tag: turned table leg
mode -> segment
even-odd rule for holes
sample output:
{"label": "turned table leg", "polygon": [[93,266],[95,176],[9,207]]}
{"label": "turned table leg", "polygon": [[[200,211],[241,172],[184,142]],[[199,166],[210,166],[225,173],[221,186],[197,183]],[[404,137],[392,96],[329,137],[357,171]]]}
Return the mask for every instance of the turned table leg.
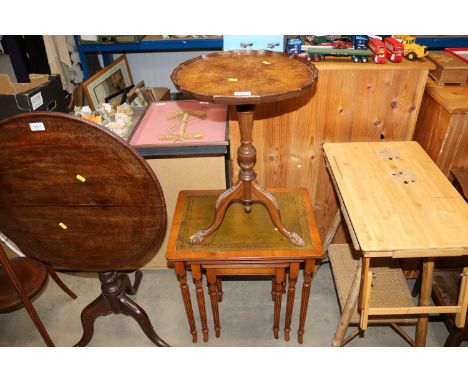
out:
{"label": "turned table leg", "polygon": [[219,317],[218,298],[217,286],[216,275],[216,271],[212,269],[206,269],[209,288],[210,299],[211,303],[213,318],[215,333],[216,337],[220,337],[220,321]]}
{"label": "turned table leg", "polygon": [[274,302],[274,324],[273,326],[274,338],[277,339],[279,338],[279,325],[281,309],[282,296],[282,292],[285,275],[285,268],[276,268],[275,279]]}
{"label": "turned table leg", "polygon": [[202,328],[203,336],[203,341],[206,342],[208,341],[208,330],[204,296],[202,282],[202,277],[201,268],[200,264],[192,264],[191,267],[192,275],[195,283],[197,300]]}
{"label": "turned table leg", "polygon": [[303,344],[303,339],[305,323],[307,312],[309,299],[310,295],[311,285],[312,278],[315,267],[315,259],[310,259],[305,261],[304,268],[304,278],[302,291],[301,304],[299,324],[298,335],[298,343]]}
{"label": "turned table leg", "polygon": [[194,315],[191,302],[189,288],[187,284],[185,266],[184,262],[175,262],[175,269],[180,283],[180,287],[183,300],[187,316],[190,329],[190,333],[192,334],[192,342],[197,342],[197,332],[195,322]]}
{"label": "turned table leg", "polygon": [[[431,305],[431,298],[433,278],[434,268],[434,258],[423,258],[422,275],[421,288],[420,295],[419,306],[427,306]],[[425,346],[426,342],[427,329],[429,316],[428,314],[424,314],[419,316],[416,328],[416,335],[415,342],[416,346],[421,347]]]}
{"label": "turned table leg", "polygon": [[223,297],[222,282],[221,278],[217,278],[217,288],[218,302],[222,302]]}
{"label": "turned table leg", "polygon": [[287,342],[290,338],[291,322],[294,302],[295,295],[296,285],[299,269],[299,263],[292,263],[290,267],[289,274],[288,292],[287,297],[286,311],[284,331],[284,337]]}

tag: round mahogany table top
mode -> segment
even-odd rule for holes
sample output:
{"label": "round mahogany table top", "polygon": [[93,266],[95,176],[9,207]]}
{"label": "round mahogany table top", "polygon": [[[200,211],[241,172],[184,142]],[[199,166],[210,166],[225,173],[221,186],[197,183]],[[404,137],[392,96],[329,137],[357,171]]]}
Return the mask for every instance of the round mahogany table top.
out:
{"label": "round mahogany table top", "polygon": [[127,268],[137,268],[149,260],[155,253],[162,241],[166,222],[166,209],[162,189],[154,173],[141,156],[123,140],[109,130],[91,122],[69,115],[58,113],[28,113],[15,116],[0,122],[0,230],[28,256],[44,261],[63,269],[104,272]]}
{"label": "round mahogany table top", "polygon": [[193,58],[179,65],[172,73],[171,78],[175,85],[181,92],[201,101],[234,105],[247,104],[257,104],[278,101],[294,97],[309,89],[317,80],[317,70],[313,64],[283,53],[261,50],[230,51],[218,52]]}

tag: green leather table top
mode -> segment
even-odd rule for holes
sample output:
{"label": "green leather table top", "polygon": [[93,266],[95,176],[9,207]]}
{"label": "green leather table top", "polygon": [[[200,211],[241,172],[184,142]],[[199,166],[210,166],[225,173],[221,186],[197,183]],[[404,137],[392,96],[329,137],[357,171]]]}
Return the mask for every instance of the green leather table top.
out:
{"label": "green leather table top", "polygon": [[245,213],[243,205],[235,202],[230,205],[219,228],[201,243],[193,245],[190,241],[190,236],[210,225],[214,216],[217,195],[187,195],[184,204],[176,245],[176,252],[241,251],[284,250],[312,250],[313,246],[305,205],[303,192],[273,192],[279,204],[283,223],[288,230],[296,232],[302,237],[305,243],[304,247],[299,247],[293,244],[274,227],[267,210],[262,204],[253,203],[251,213]]}

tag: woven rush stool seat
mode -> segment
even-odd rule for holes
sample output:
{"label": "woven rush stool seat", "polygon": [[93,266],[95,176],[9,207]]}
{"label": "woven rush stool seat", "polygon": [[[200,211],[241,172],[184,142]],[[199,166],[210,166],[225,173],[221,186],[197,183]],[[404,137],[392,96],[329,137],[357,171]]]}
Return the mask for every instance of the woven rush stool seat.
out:
{"label": "woven rush stool seat", "polygon": [[272,191],[281,208],[283,222],[304,238],[304,246],[300,247],[292,243],[276,229],[270,218],[267,210],[262,204],[253,203],[250,213],[246,213],[242,205],[236,202],[230,205],[219,228],[200,243],[192,243],[191,236],[209,223],[214,216],[217,197],[222,191],[218,190],[202,191],[180,191],[166,254],[167,261],[173,262],[178,276],[193,342],[197,341],[197,334],[186,276],[186,267],[190,267],[195,284],[198,305],[204,341],[208,341],[208,331],[206,319],[205,299],[202,284],[202,272],[206,272],[208,283],[216,336],[220,335],[218,304],[222,299],[222,286],[220,276],[273,275],[274,323],[273,327],[274,337],[278,338],[281,304],[281,296],[284,290],[286,272],[289,271],[289,284],[287,290],[286,312],[284,333],[285,339],[289,339],[292,312],[297,279],[300,265],[304,266],[304,276],[298,334],[298,342],[302,343],[312,276],[316,260],[320,259],[322,252],[320,240],[312,210],[312,205],[307,189],[282,189]]}
{"label": "woven rush stool seat", "polygon": [[[372,263],[371,269],[374,275],[370,300],[370,306],[381,308],[388,307],[411,307],[415,306],[413,299],[409,290],[403,273],[397,262],[393,259],[389,258],[383,258],[379,259],[375,259]],[[332,270],[341,309],[344,307],[358,263],[358,253],[354,257],[350,246],[346,244],[333,244],[328,248]],[[369,323],[382,324],[396,323],[415,324],[418,319],[409,317],[388,316],[384,317],[375,316],[369,318]],[[356,305],[350,324],[359,324],[361,318]]]}

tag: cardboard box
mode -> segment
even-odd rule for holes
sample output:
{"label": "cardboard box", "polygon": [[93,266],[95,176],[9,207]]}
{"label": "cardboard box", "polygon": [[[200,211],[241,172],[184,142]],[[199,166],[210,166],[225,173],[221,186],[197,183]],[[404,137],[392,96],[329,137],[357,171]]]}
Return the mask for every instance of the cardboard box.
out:
{"label": "cardboard box", "polygon": [[436,51],[432,52],[429,52],[427,58],[436,65],[436,69],[429,72],[429,74],[439,85],[452,83],[461,84],[466,84],[468,76],[468,63],[466,63],[451,53],[443,51]]}
{"label": "cardboard box", "polygon": [[163,87],[143,87],[139,90],[142,92],[143,96],[148,104],[149,104],[153,102],[165,101],[169,101],[170,99],[170,92],[169,88]]}
{"label": "cardboard box", "polygon": [[31,83],[18,83],[12,82],[7,74],[0,74],[0,120],[7,118],[14,115],[28,112],[41,111],[67,112],[67,108],[61,80],[59,75],[30,74]]}

